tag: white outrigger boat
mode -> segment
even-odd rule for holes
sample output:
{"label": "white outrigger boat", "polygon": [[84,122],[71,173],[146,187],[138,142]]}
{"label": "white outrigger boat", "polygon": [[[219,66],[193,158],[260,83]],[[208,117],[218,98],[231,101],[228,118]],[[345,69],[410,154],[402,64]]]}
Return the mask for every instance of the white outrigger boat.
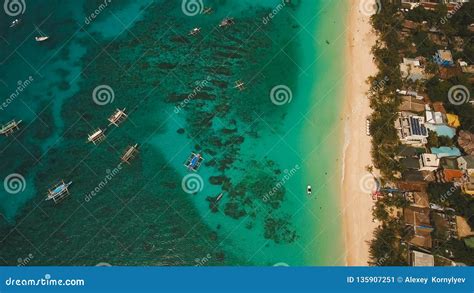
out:
{"label": "white outrigger boat", "polygon": [[201,32],[201,28],[197,27],[195,28],[194,28],[190,31],[188,35],[194,36],[199,34]]}
{"label": "white outrigger boat", "polygon": [[41,31],[37,26],[35,26],[36,30],[39,34],[39,36],[36,36],[35,39],[37,42],[41,42],[45,41],[49,39],[49,36],[48,36]]}
{"label": "white outrigger boat", "polygon": [[235,23],[233,18],[225,18],[224,21],[223,19],[219,25],[219,27],[222,27],[231,26]]}

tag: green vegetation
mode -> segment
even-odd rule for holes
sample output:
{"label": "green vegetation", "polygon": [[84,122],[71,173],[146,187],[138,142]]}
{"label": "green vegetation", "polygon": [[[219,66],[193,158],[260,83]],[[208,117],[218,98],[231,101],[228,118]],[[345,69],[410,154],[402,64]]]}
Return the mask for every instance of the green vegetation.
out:
{"label": "green vegetation", "polygon": [[[461,124],[460,129],[469,130],[474,126],[474,108],[471,104],[454,105],[450,102],[448,93],[455,86],[465,86],[471,94],[474,90],[467,74],[454,71],[448,75],[440,73],[440,68],[432,59],[438,49],[450,49],[455,60],[460,58],[472,64],[474,53],[472,33],[468,31],[474,12],[474,2],[465,3],[453,12],[449,13],[446,6],[438,5],[436,10],[432,11],[419,7],[407,12],[400,12],[400,1],[382,0],[381,11],[371,17],[371,22],[378,35],[379,39],[372,51],[379,72],[368,81],[373,87],[369,93],[370,105],[372,109],[370,131],[372,138],[372,154],[374,167],[380,170],[383,181],[396,182],[402,169],[397,159],[400,144],[394,124],[400,101],[396,89],[408,89],[427,94],[432,102],[442,102],[448,112],[459,116]],[[410,203],[402,196],[385,196],[374,205],[373,217],[383,223],[374,232],[374,238],[370,243],[370,265],[406,265],[408,252],[404,244],[413,234],[413,230],[405,227],[402,220],[391,212],[397,209],[407,207]],[[444,207],[453,209],[455,214],[467,218],[470,226],[474,228],[474,198],[464,195],[459,188],[449,184],[431,183],[428,189],[430,201]],[[438,259],[437,264],[445,263],[450,259],[468,264],[474,264],[473,238],[465,241],[451,238],[448,240],[447,232],[440,229],[433,231],[433,254]],[[421,56],[427,73],[431,75],[426,81],[418,81],[402,80],[399,65],[404,57],[413,58]],[[455,142],[448,137],[440,136],[430,130],[427,147],[454,146]],[[416,22],[412,30],[404,30],[402,26],[405,20]]]}
{"label": "green vegetation", "polygon": [[400,224],[394,221],[391,221],[376,228],[374,232],[374,240],[372,241],[369,249],[370,257],[369,265],[376,266],[402,266],[407,264],[406,259],[406,251],[405,247],[401,245],[399,236],[400,234]]}

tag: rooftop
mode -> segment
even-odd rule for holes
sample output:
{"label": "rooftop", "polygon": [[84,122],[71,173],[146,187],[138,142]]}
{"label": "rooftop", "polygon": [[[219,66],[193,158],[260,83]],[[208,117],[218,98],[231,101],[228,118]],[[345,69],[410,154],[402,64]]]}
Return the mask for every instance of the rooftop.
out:
{"label": "rooftop", "polygon": [[446,111],[442,102],[435,102],[431,105],[433,106],[433,110],[436,112],[446,113]]}
{"label": "rooftop", "polygon": [[406,96],[401,96],[401,100],[402,102],[399,107],[399,111],[421,112],[423,112],[425,103],[421,100],[417,99],[413,96],[405,95]]}
{"label": "rooftop", "polygon": [[434,259],[433,255],[417,251],[411,251],[411,253],[412,259],[411,257],[412,262],[412,266],[434,266]]}
{"label": "rooftop", "polygon": [[456,158],[455,158],[444,157],[440,159],[440,167],[444,168],[442,169],[459,170],[458,163]]}
{"label": "rooftop", "polygon": [[427,182],[419,180],[418,182],[414,181],[405,181],[401,180],[396,182],[397,187],[401,190],[406,191],[425,191],[427,187]]}
{"label": "rooftop", "polygon": [[439,165],[439,159],[437,155],[435,154],[431,154],[425,153],[420,156],[420,159],[423,165],[423,166],[432,167],[438,167]]}
{"label": "rooftop", "polygon": [[412,206],[411,206],[404,209],[404,222],[409,225],[417,227],[421,229],[424,227],[430,229],[431,229],[430,216],[429,218],[430,209],[428,208],[424,208]]}
{"label": "rooftop", "polygon": [[438,50],[437,52],[439,57],[443,60],[450,61],[448,62],[453,62],[453,59],[452,54],[450,50]]}
{"label": "rooftop", "polygon": [[399,161],[402,167],[403,167],[406,169],[413,169],[418,170],[420,166],[419,163],[418,159],[411,157],[407,157],[409,158],[403,158]]}
{"label": "rooftop", "polygon": [[452,127],[457,128],[461,125],[460,123],[459,116],[454,114],[447,113],[446,116],[446,118],[448,126]]}

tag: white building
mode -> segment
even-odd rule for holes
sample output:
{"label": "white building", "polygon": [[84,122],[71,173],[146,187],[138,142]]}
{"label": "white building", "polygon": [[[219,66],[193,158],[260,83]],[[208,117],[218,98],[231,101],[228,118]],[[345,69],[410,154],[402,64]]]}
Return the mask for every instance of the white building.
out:
{"label": "white building", "polygon": [[419,147],[424,146],[427,142],[428,132],[425,126],[425,119],[423,116],[419,116],[409,112],[400,112],[398,117],[395,121],[395,127],[400,140],[404,144],[406,144]]}
{"label": "white building", "polygon": [[419,170],[422,171],[434,171],[438,169],[440,161],[437,155],[435,154],[424,153],[423,155],[422,153],[419,159],[420,166]]}

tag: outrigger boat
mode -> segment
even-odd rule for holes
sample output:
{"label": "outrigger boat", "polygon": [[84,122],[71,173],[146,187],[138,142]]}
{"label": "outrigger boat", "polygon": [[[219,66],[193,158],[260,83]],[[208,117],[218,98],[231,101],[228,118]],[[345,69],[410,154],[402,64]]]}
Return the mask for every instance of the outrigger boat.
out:
{"label": "outrigger boat", "polygon": [[205,7],[202,12],[202,14],[204,14],[208,15],[213,13],[213,9],[210,7]]}
{"label": "outrigger boat", "polygon": [[48,190],[48,192],[46,200],[53,200],[56,204],[63,199],[68,195],[69,195],[68,187],[72,184],[72,181],[68,183],[65,183],[62,179],[61,182],[54,186],[52,189]]}
{"label": "outrigger boat", "polygon": [[138,153],[138,144],[134,144],[136,145],[130,146],[125,150],[125,151],[121,157],[121,161],[125,163],[130,164],[130,161],[134,159]]}
{"label": "outrigger boat", "polygon": [[217,197],[215,201],[216,203],[220,201],[222,199],[223,195],[223,193],[220,193]]}
{"label": "outrigger boat", "polygon": [[201,164],[204,159],[200,154],[191,153],[190,157],[187,159],[184,165],[189,169],[187,170],[197,171],[201,165]]}
{"label": "outrigger boat", "polygon": [[19,125],[22,121],[21,120],[17,122],[16,120],[12,120],[5,125],[0,125],[0,135],[3,135],[8,136],[14,133],[15,131],[19,130]]}
{"label": "outrigger boat", "polygon": [[308,185],[307,188],[307,194],[309,197],[312,193],[312,189],[311,185]]}
{"label": "outrigger boat", "polygon": [[201,28],[195,27],[197,28],[194,28],[190,31],[188,35],[194,36],[199,34],[201,32]]}
{"label": "outrigger boat", "polygon": [[234,88],[236,88],[240,90],[241,91],[245,90],[245,83],[243,81],[239,80],[235,82],[235,84]]}
{"label": "outrigger boat", "polygon": [[230,26],[234,24],[235,24],[234,19],[232,18],[225,18],[224,21],[223,19],[219,25],[219,27],[223,27]]}
{"label": "outrigger boat", "polygon": [[15,27],[21,23],[21,20],[20,19],[16,19],[12,21],[10,25],[10,28],[14,28]]}
{"label": "outrigger boat", "polygon": [[39,28],[35,26],[36,30],[39,34],[41,36],[36,36],[35,39],[37,42],[41,42],[45,41],[49,39],[49,36],[48,36],[42,32]]}

